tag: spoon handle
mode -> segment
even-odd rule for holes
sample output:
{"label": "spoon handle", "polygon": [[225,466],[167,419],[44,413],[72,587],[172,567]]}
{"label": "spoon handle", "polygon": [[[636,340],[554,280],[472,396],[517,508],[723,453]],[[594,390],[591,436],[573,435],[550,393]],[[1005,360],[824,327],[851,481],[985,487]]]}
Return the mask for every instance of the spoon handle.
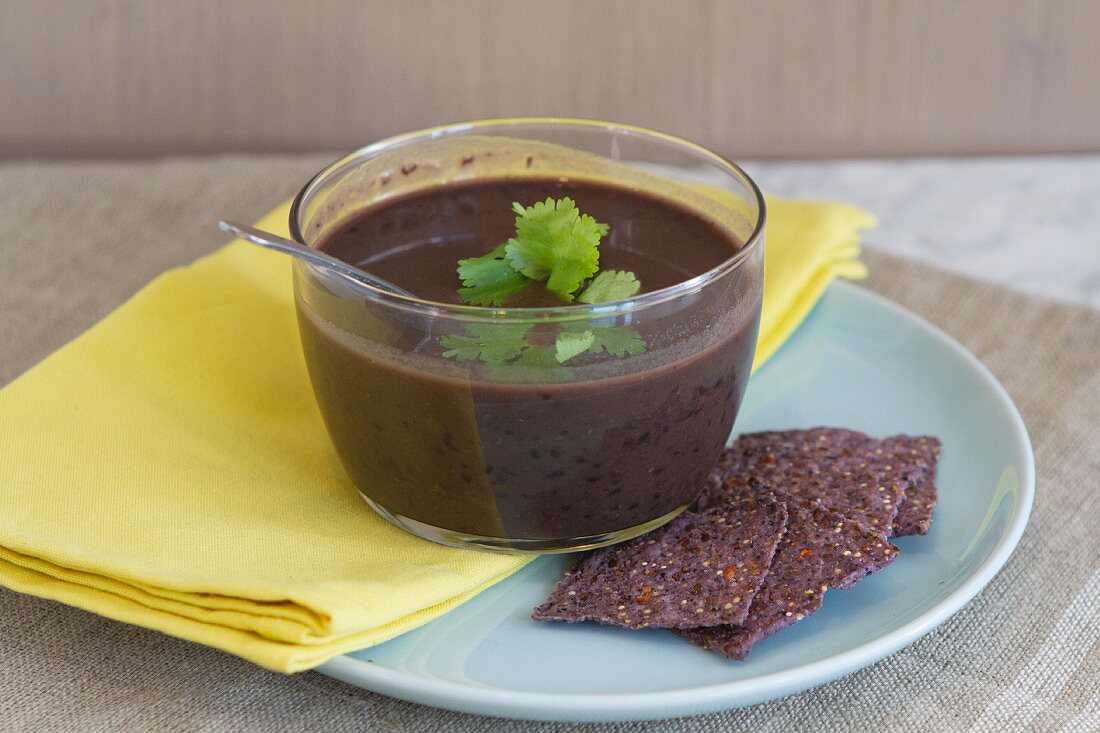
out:
{"label": "spoon handle", "polygon": [[253,227],[223,220],[218,222],[219,227],[224,231],[250,243],[295,257],[358,282],[395,294],[412,297],[411,293],[397,286],[343,261],[294,241]]}

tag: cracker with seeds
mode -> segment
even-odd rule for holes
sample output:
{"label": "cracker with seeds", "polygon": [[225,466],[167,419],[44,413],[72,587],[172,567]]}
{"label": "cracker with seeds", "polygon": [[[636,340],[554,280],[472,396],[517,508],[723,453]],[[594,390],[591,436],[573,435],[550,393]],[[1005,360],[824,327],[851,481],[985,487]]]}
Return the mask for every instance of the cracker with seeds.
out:
{"label": "cracker with seeds", "polygon": [[[777,493],[776,497],[785,501],[788,509],[788,524],[764,582],[755,597],[744,621],[738,624],[679,630],[680,634],[693,643],[733,659],[745,659],[755,643],[801,620],[819,609],[828,588],[847,588],[866,575],[884,568],[896,557],[898,550],[889,542],[885,533],[831,511],[817,501]],[[764,487],[756,483],[752,490],[761,491]]]}
{"label": "cracker with seeds", "polygon": [[904,486],[906,478],[900,464],[894,465],[881,443],[860,432],[833,428],[816,428],[809,430],[774,431],[742,435],[723,453],[709,479],[700,506],[714,506],[739,497],[750,491],[749,480],[758,480],[789,493],[805,498],[817,499],[829,509],[841,513],[848,518],[891,533],[899,508],[906,496]]}
{"label": "cracker with seeds", "polygon": [[764,494],[746,497],[700,513],[686,513],[663,527],[630,541],[589,553],[561,580],[547,601],[532,613],[534,619],[572,622],[591,621],[631,628],[684,628],[739,623],[743,621],[771,563],[787,522],[786,505]]}
{"label": "cracker with seeds", "polygon": [[906,496],[894,521],[893,536],[926,535],[931,526],[933,510],[938,498],[936,482],[937,463],[941,448],[940,440],[931,436],[917,436],[899,435],[883,440],[884,447],[891,457],[895,465],[901,468]]}

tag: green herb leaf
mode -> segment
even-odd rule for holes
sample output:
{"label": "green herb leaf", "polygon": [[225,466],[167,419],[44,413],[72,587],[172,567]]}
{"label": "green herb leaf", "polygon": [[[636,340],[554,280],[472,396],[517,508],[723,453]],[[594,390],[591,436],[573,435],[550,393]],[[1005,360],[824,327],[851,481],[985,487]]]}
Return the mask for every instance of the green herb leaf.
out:
{"label": "green herb leaf", "polygon": [[509,363],[509,367],[513,365],[531,367],[543,369],[548,368],[554,368],[557,372],[560,365],[556,358],[556,350],[554,346],[538,346],[532,345],[522,353],[519,358]]}
{"label": "green herb leaf", "polygon": [[501,305],[507,296],[526,287],[531,281],[513,268],[506,258],[504,243],[484,256],[458,260],[458,274],[464,286],[458,290],[459,298],[468,303],[478,305]]}
{"label": "green herb leaf", "polygon": [[465,326],[466,335],[449,334],[442,337],[440,343],[446,350],[442,356],[463,361],[480,360],[487,364],[500,364],[520,356],[530,345],[525,336],[532,326],[524,324],[490,324],[469,324]]}
{"label": "green herb leaf", "polygon": [[619,327],[592,327],[594,337],[593,342],[588,351],[597,354],[604,351],[613,356],[620,357],[644,353],[647,349],[647,345],[644,339],[632,328],[628,326]]}
{"label": "green herb leaf", "polygon": [[[546,280],[546,288],[568,301],[577,298],[581,303],[593,304],[628,298],[640,291],[640,284],[632,272],[610,270],[599,273],[599,240],[609,232],[608,226],[578,211],[575,202],[568,197],[555,201],[552,197],[526,208],[518,203],[512,204],[516,215],[516,236],[485,255],[459,260],[458,273],[464,286],[457,292],[465,302],[480,305],[502,305],[507,297],[537,280]],[[463,361],[479,360],[500,374],[519,366],[543,368],[556,367],[586,352],[622,357],[646,352],[647,344],[630,326],[611,327],[581,322],[559,325],[553,346],[526,339],[534,324],[473,324],[465,326],[465,333],[442,336],[443,356]],[[589,285],[577,296],[577,292],[587,280]]]}
{"label": "green herb leaf", "polygon": [[632,272],[611,270],[605,270],[598,273],[576,299],[583,303],[592,304],[624,299],[632,296],[640,290],[641,285]]}
{"label": "green herb leaf", "polygon": [[555,341],[555,357],[558,363],[563,363],[588,350],[594,344],[595,336],[592,330],[586,330],[582,332],[574,332],[564,331],[558,334]]}
{"label": "green herb leaf", "polygon": [[597,222],[590,216],[580,214],[573,199],[566,197],[556,201],[552,198],[525,208],[517,202],[513,206],[516,215],[516,236],[505,245],[507,258],[513,269],[534,280],[546,280],[546,288],[568,301],[572,300],[575,292],[585,280],[595,274],[599,266],[599,241],[608,231],[608,226]]}
{"label": "green herb leaf", "polygon": [[485,366],[486,374],[494,381],[505,383],[549,383],[570,381],[573,377],[573,371],[564,367],[557,361],[555,345],[530,345],[517,359],[497,365],[489,365]]}

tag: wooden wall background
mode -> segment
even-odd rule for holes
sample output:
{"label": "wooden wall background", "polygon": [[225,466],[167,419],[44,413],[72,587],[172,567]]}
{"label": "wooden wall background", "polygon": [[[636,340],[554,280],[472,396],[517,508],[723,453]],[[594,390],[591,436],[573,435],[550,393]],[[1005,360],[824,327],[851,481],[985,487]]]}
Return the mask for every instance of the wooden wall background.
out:
{"label": "wooden wall background", "polygon": [[648,125],[694,138],[730,155],[755,157],[1085,151],[1100,151],[1100,3],[1089,0],[744,0],[252,0],[0,0],[0,156],[137,155],[226,150],[329,150],[349,148],[406,129],[483,116],[538,114],[594,117]]}

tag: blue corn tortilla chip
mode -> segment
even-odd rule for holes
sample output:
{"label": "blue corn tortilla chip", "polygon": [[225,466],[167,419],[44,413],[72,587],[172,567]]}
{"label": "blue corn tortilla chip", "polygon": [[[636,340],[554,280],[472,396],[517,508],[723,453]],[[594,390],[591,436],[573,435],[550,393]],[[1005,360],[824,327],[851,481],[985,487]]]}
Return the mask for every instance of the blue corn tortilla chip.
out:
{"label": "blue corn tortilla chip", "polygon": [[883,440],[883,449],[891,457],[892,465],[900,468],[906,497],[893,523],[893,536],[926,535],[931,526],[933,510],[937,500],[936,471],[942,442],[931,436],[917,436],[899,435]]}
{"label": "blue corn tortilla chip", "polygon": [[[669,627],[690,641],[734,659],[744,659],[755,643],[819,610],[826,590],[848,588],[867,575],[888,566],[898,553],[889,536],[927,533],[936,496],[935,475],[940,443],[935,437],[899,435],[880,440],[846,429],[819,428],[742,435],[722,456],[707,481],[694,513],[685,515],[666,527],[629,543],[589,554],[533,614],[536,619],[572,621],[590,620],[633,628]],[[700,571],[741,545],[751,550],[754,526],[756,536],[777,538],[764,565],[743,559],[729,569],[748,568],[745,591],[721,598],[722,583]],[[729,612],[719,624],[706,621],[723,616],[720,611]],[[725,531],[711,531],[718,524]]]}
{"label": "blue corn tortilla chip", "polygon": [[587,554],[557,586],[547,601],[533,611],[533,619],[573,622],[591,621],[631,628],[682,628],[737,623],[743,621],[770,565],[787,522],[786,506],[765,494],[746,497],[700,513],[686,513],[665,526],[636,539]]}
{"label": "blue corn tortilla chip", "polygon": [[[755,643],[801,620],[821,608],[824,593],[830,588],[848,588],[863,577],[888,565],[897,555],[898,549],[889,542],[886,534],[830,510],[815,500],[775,492],[775,496],[786,503],[788,511],[787,527],[765,579],[754,599],[745,620],[738,624],[679,630],[679,634],[693,643],[733,659],[744,660]],[[766,484],[755,482],[749,487],[756,492],[768,491]]]}
{"label": "blue corn tortilla chip", "polygon": [[734,659],[745,659],[754,643],[804,618],[821,607],[823,595],[824,561],[821,554],[807,547],[807,539],[812,541],[817,527],[811,502],[797,500],[787,504],[788,514],[787,530],[781,540],[769,571],[744,620],[738,624],[679,630],[679,634],[692,643]]}
{"label": "blue corn tortilla chip", "polygon": [[805,498],[818,500],[829,509],[874,528],[879,528],[890,534],[900,507],[906,498],[905,485],[907,478],[900,464],[896,466],[884,449],[882,443],[860,432],[834,428],[817,428],[808,430],[774,431],[742,435],[722,455],[710,476],[698,506],[703,507],[718,505],[737,498],[750,490],[747,484],[750,480],[763,481],[776,489]]}

